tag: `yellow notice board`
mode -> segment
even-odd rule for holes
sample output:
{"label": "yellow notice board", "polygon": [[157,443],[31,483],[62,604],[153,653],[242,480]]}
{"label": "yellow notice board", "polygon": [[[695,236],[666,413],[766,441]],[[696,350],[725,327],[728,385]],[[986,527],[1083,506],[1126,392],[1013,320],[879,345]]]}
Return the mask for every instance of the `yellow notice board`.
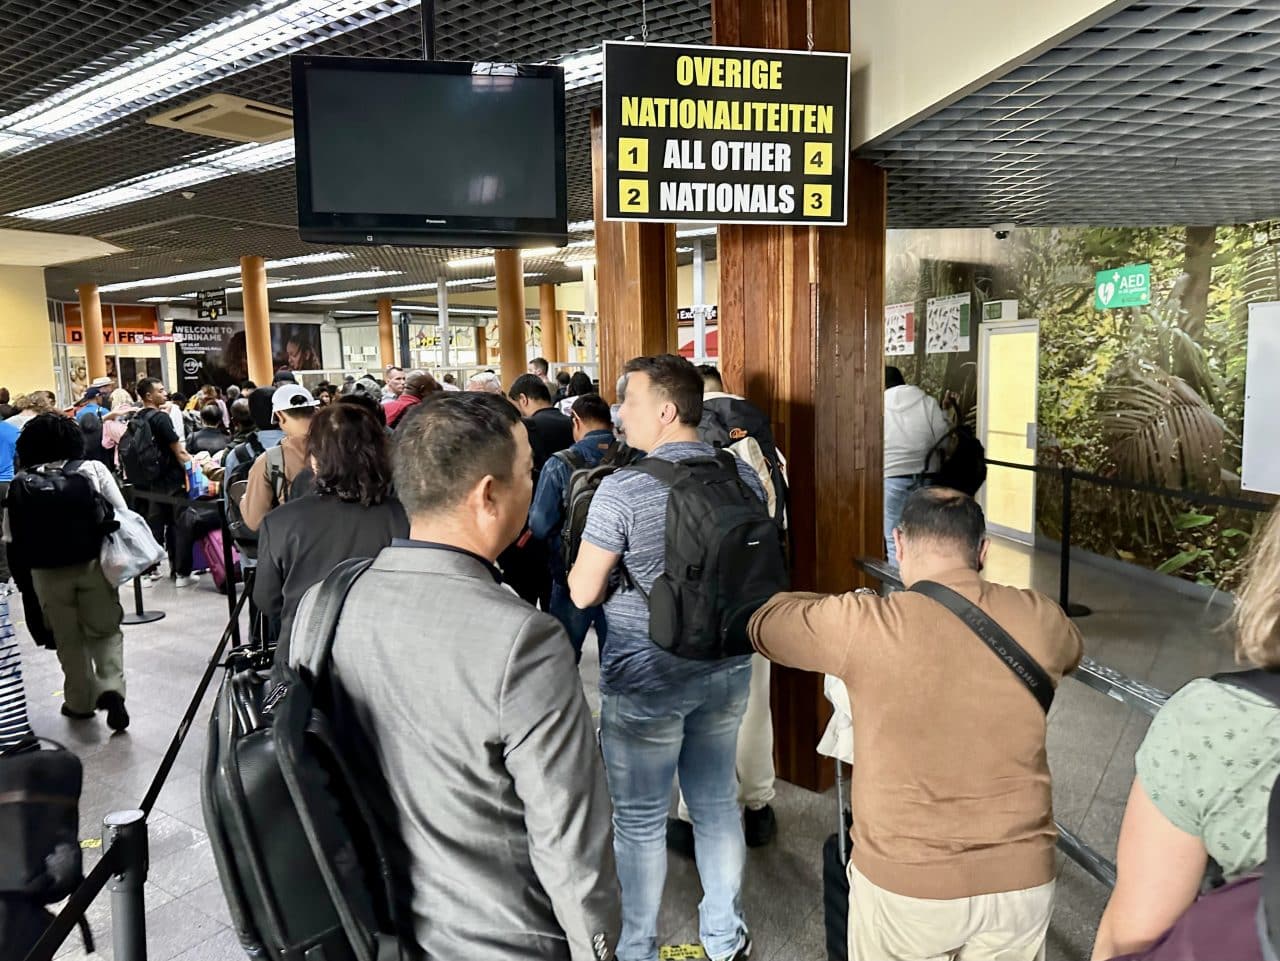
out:
{"label": "yellow notice board", "polygon": [[723,223],[844,225],[847,221],[846,162],[849,152],[849,55],[730,47],[606,42],[604,48],[605,219]]}

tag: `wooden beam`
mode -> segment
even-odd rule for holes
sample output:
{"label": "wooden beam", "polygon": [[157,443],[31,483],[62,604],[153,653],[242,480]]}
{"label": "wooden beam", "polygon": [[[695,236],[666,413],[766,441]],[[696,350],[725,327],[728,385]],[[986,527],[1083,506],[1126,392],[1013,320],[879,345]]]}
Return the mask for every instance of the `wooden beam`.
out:
{"label": "wooden beam", "polygon": [[524,281],[521,250],[516,249],[500,249],[495,253],[496,269],[496,286],[498,305],[499,347],[503,391],[509,390],[515,379],[527,371],[525,306],[524,299]]}
{"label": "wooden beam", "polygon": [[270,337],[269,312],[265,264],[263,257],[254,255],[240,257],[242,297],[249,377],[257,386],[271,388],[275,373]]}
{"label": "wooden beam", "polygon": [[387,368],[398,365],[398,361],[396,357],[396,348],[395,327],[393,315],[393,302],[391,298],[385,297],[377,300],[379,345],[379,352],[384,375]]}
{"label": "wooden beam", "polygon": [[107,372],[101,305],[97,284],[82,284],[77,289],[79,300],[82,330],[86,354],[87,374],[89,381],[106,376]]}

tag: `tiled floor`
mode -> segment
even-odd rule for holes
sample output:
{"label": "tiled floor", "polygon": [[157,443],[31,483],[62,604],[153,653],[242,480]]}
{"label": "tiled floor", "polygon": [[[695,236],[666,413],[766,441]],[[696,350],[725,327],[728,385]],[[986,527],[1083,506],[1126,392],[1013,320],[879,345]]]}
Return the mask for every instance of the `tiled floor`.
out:
{"label": "tiled floor", "polygon": [[[55,657],[32,646],[26,647],[25,673],[33,723],[39,733],[63,741],[85,760],[85,787],[81,807],[82,837],[97,839],[104,813],[138,804],[198,681],[226,617],[225,600],[202,578],[201,585],[178,592],[166,582],[147,592],[147,605],[168,615],[156,624],[125,628],[128,704],[134,721],[127,734],[112,737],[100,721],[73,723],[59,716],[61,676]],[[198,769],[205,741],[208,699],[150,819],[151,869],[146,891],[149,961],[234,961],[242,956],[218,884],[200,813]],[[1167,591],[1131,586],[1111,574],[1076,566],[1072,593],[1096,612],[1080,621],[1092,656],[1170,691],[1192,677],[1231,667],[1230,642],[1218,629],[1227,614]],[[780,782],[776,804],[781,830],[776,844],[750,853],[743,901],[756,941],[756,961],[824,961],[821,899],[821,845],[835,823],[834,794],[816,795]],[[1051,717],[1049,748],[1058,817],[1106,855],[1113,858],[1116,834],[1133,773],[1133,754],[1146,728],[1146,718],[1076,683],[1064,684]],[[1063,862],[1048,953],[1051,959],[1086,959],[1106,891],[1071,863]],[[664,943],[696,942],[699,886],[692,864],[672,857],[660,928]],[[997,580],[1049,589],[1056,583],[1055,559],[1005,547],[993,552],[990,573]],[[104,893],[90,911],[101,958],[111,959],[109,899]],[[584,681],[593,706],[596,667],[590,655],[583,660]],[[69,960],[85,956],[74,933],[59,955]],[[101,852],[86,848],[87,868]]]}

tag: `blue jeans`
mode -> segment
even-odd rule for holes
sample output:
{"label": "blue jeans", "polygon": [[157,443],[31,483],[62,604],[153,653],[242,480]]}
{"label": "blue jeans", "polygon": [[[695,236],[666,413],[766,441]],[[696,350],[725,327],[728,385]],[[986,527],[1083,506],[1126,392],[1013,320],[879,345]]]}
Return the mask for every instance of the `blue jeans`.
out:
{"label": "blue jeans", "polygon": [[701,943],[712,961],[731,958],[745,943],[746,925],[741,912],[740,895],[746,852],[739,806],[736,770],[736,741],[748,698],[751,669],[749,662],[654,693],[603,694],[601,721],[602,746],[614,811],[615,851],[622,894],[622,934],[617,950],[617,961],[658,961],[657,923],[667,869],[666,828],[674,777],[678,771],[694,830],[696,861],[704,893],[699,910]]}
{"label": "blue jeans", "polygon": [[904,505],[909,495],[920,486],[916,477],[912,476],[884,477],[883,522],[887,561],[894,566],[898,566],[898,561],[893,536],[893,531],[899,523]]}
{"label": "blue jeans", "polygon": [[603,651],[607,635],[607,629],[603,606],[599,605],[586,609],[577,608],[571,601],[567,584],[557,579],[552,583],[549,607],[549,613],[561,622],[569,636],[574,652],[576,661],[580,661],[582,650],[589,628],[594,624],[596,629],[599,649]]}

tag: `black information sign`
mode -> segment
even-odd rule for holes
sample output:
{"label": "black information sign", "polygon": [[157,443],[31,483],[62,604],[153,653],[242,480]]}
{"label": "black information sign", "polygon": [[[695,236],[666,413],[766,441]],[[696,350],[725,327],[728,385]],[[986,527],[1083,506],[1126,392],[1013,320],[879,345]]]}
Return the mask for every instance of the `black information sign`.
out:
{"label": "black information sign", "polygon": [[227,315],[228,311],[227,304],[227,295],[225,289],[221,290],[203,291],[197,291],[197,316],[203,319],[216,320]]}
{"label": "black information sign", "polygon": [[675,222],[842,225],[846,223],[846,160],[849,150],[848,112],[850,59],[848,55],[725,47],[605,42],[604,135],[606,152],[605,219]]}

